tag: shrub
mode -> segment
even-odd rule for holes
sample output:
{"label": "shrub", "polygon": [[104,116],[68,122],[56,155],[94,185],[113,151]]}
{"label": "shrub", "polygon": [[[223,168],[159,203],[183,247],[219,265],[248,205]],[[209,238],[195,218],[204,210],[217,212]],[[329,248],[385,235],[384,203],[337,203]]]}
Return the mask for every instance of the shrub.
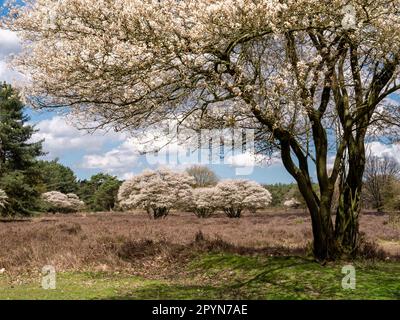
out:
{"label": "shrub", "polygon": [[215,188],[215,193],[213,198],[217,207],[223,210],[228,217],[233,218],[240,218],[242,211],[246,209],[254,213],[259,209],[266,208],[271,202],[272,198],[269,191],[256,182],[247,180],[226,180],[219,183]]}
{"label": "shrub", "polygon": [[3,210],[5,207],[6,206],[8,197],[4,190],[0,189],[0,210]]}
{"label": "shrub", "polygon": [[197,217],[202,218],[206,218],[212,215],[212,214],[216,209],[213,199],[215,194],[215,188],[197,188],[192,190],[191,197],[190,201],[188,205],[190,211],[194,213]]}
{"label": "shrub", "polygon": [[80,200],[78,196],[72,193],[64,194],[60,192],[56,191],[50,191],[42,194],[42,200],[46,203],[48,207],[48,211],[53,212],[60,212],[65,213],[76,212],[84,208],[84,202]]}
{"label": "shrub", "polygon": [[195,180],[186,173],[178,173],[165,169],[155,171],[147,170],[131,179],[124,182],[121,186],[118,193],[118,200],[122,209],[127,209],[142,208],[146,210],[150,216],[156,219],[166,217],[171,209],[180,207],[185,205],[190,201],[191,189]]}
{"label": "shrub", "polygon": [[285,200],[283,204],[285,208],[292,209],[297,209],[301,207],[301,202],[299,201],[295,198],[290,198],[292,199]]}

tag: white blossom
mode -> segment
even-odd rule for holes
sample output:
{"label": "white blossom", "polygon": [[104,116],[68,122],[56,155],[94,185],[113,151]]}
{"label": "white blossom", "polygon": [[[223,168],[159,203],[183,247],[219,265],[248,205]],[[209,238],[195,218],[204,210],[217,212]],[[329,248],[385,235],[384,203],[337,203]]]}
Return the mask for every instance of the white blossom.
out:
{"label": "white blossom", "polygon": [[48,205],[50,210],[54,212],[76,212],[84,208],[84,202],[80,200],[76,194],[70,193],[66,194],[56,191],[50,191],[42,194],[42,198],[44,202]]}
{"label": "white blossom", "polygon": [[140,174],[124,182],[121,186],[118,193],[118,199],[120,206],[124,209],[144,208],[149,214],[155,218],[159,218],[167,216],[169,212],[172,208],[179,208],[187,204],[190,199],[191,193],[191,188],[194,183],[194,178],[185,173],[178,173],[165,169],[161,169],[156,171],[147,170]]}
{"label": "white blossom", "polygon": [[6,204],[7,204],[8,197],[4,190],[0,189],[0,209],[4,209]]}
{"label": "white blossom", "polygon": [[256,182],[247,180],[224,180],[216,185],[213,199],[217,207],[221,209],[230,217],[240,217],[243,210],[247,210],[254,212],[259,209],[264,209],[271,203],[272,197],[269,191]]}
{"label": "white blossom", "polygon": [[287,200],[283,202],[284,207],[292,209],[296,209],[300,207],[301,205],[301,204],[296,198],[292,198]]}
{"label": "white blossom", "polygon": [[216,189],[215,187],[210,187],[206,188],[196,188],[191,191],[191,196],[188,204],[187,205],[188,209],[196,214],[196,216],[203,218],[208,217],[215,211],[217,207],[214,200]]}

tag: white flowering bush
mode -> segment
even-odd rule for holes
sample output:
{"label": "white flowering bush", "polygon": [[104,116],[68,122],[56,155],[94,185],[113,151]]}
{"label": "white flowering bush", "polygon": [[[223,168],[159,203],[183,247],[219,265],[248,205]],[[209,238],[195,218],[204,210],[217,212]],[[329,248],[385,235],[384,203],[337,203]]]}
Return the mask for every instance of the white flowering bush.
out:
{"label": "white flowering bush", "polygon": [[224,180],[216,185],[213,199],[216,206],[225,212],[226,215],[231,218],[240,218],[242,211],[247,210],[254,212],[259,209],[267,207],[272,202],[272,197],[269,191],[256,182],[247,180]]}
{"label": "white flowering bush", "polygon": [[295,198],[290,198],[292,199],[285,200],[283,204],[285,208],[290,209],[297,209],[301,206],[301,202],[299,201]]}
{"label": "white flowering bush", "polygon": [[84,202],[80,200],[76,194],[70,193],[66,194],[56,191],[50,191],[42,194],[42,198],[45,203],[48,207],[49,211],[54,212],[64,212],[62,213],[76,212],[84,208]]}
{"label": "white flowering bush", "polygon": [[6,204],[7,204],[8,197],[4,190],[0,189],[0,211],[4,209]]}
{"label": "white flowering bush", "polygon": [[216,206],[213,198],[215,194],[216,190],[213,186],[208,188],[197,188],[192,190],[190,202],[188,204],[188,209],[195,214],[198,218],[204,218],[208,217],[212,215],[216,209]]}
{"label": "white flowering bush", "polygon": [[120,207],[127,210],[137,208],[142,208],[146,210],[150,216],[156,219],[166,217],[172,208],[178,208],[183,206],[190,201],[192,184],[194,184],[194,179],[185,173],[178,173],[165,169],[161,169],[156,171],[148,170],[124,182],[121,186],[118,193],[118,199]]}

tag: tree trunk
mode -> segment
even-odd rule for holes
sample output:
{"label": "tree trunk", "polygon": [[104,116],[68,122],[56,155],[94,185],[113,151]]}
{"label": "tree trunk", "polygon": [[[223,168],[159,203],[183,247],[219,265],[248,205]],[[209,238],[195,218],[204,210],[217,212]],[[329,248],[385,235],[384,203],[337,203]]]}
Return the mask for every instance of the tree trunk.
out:
{"label": "tree trunk", "polygon": [[242,209],[236,208],[236,209],[231,207],[229,208],[225,208],[224,211],[227,216],[227,217],[232,218],[240,218],[241,216]]}
{"label": "tree trunk", "polygon": [[353,255],[356,253],[358,246],[358,242],[359,226],[358,219],[361,208],[360,203],[360,193],[359,188],[353,188],[346,186],[344,191],[341,195],[339,206],[337,210],[336,216],[335,231],[335,237],[338,244],[340,250],[342,254],[348,254]]}
{"label": "tree trunk", "polygon": [[[334,260],[338,254],[338,249],[336,244],[333,223],[331,217],[331,201],[332,197],[321,197],[322,199],[318,206],[306,200],[307,205],[310,213],[312,222],[313,244],[313,253],[315,258],[319,261]],[[300,191],[305,199],[310,197],[311,192],[307,186],[302,186]]]}
{"label": "tree trunk", "polygon": [[362,180],[365,167],[365,157],[364,146],[360,148],[352,148],[350,152],[348,162],[349,164],[347,176],[341,186],[340,199],[338,208],[336,213],[335,232],[335,237],[342,254],[354,255],[357,251],[359,243],[359,217],[361,210],[361,202]]}
{"label": "tree trunk", "polygon": [[[314,238],[313,245],[313,249],[315,258],[320,261],[333,260],[338,256],[338,252],[334,236],[334,232],[332,220],[330,214],[330,207],[326,204],[322,204],[319,210],[319,215],[321,219],[320,223],[315,227],[313,227]],[[320,235],[316,238],[315,234],[318,233]]]}
{"label": "tree trunk", "polygon": [[150,217],[152,217],[155,219],[165,218],[169,213],[169,209],[165,207],[162,207],[158,208],[148,208],[147,211]]}
{"label": "tree trunk", "polygon": [[299,178],[298,183],[301,192],[306,202],[311,215],[313,238],[313,251],[315,258],[319,261],[334,260],[346,255],[355,255],[359,245],[359,214],[361,210],[361,198],[362,180],[365,164],[365,155],[363,147],[359,148],[354,148],[348,160],[348,171],[343,183],[340,186],[340,194],[339,203],[336,214],[335,228],[333,224],[331,213],[331,207],[333,196],[333,186],[326,184],[322,181],[319,182],[320,194],[320,199],[319,203],[314,200],[312,192],[312,186],[304,183]]}

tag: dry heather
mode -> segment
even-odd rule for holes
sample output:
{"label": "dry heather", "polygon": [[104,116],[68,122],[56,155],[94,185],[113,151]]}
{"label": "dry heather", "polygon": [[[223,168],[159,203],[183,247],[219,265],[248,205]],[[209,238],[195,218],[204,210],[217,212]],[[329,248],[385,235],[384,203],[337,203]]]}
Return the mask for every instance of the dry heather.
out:
{"label": "dry heather", "polygon": [[[207,219],[200,219],[189,213],[174,213],[162,220],[150,220],[145,213],[109,213],[62,215],[52,215],[26,220],[1,220],[0,225],[0,268],[4,268],[11,273],[30,272],[40,270],[44,265],[51,264],[58,270],[75,270],[128,271],[134,273],[150,275],[155,274],[163,274],[167,271],[180,272],[178,262],[184,262],[199,253],[211,250],[221,250],[246,254],[260,253],[265,254],[303,254],[311,240],[310,220],[306,213],[298,212],[266,212],[253,215],[246,215],[241,219],[229,219],[221,215]],[[400,229],[390,224],[388,216],[364,214],[361,220],[361,230],[368,235],[367,239],[377,242],[386,252],[387,256],[400,256]]]}

